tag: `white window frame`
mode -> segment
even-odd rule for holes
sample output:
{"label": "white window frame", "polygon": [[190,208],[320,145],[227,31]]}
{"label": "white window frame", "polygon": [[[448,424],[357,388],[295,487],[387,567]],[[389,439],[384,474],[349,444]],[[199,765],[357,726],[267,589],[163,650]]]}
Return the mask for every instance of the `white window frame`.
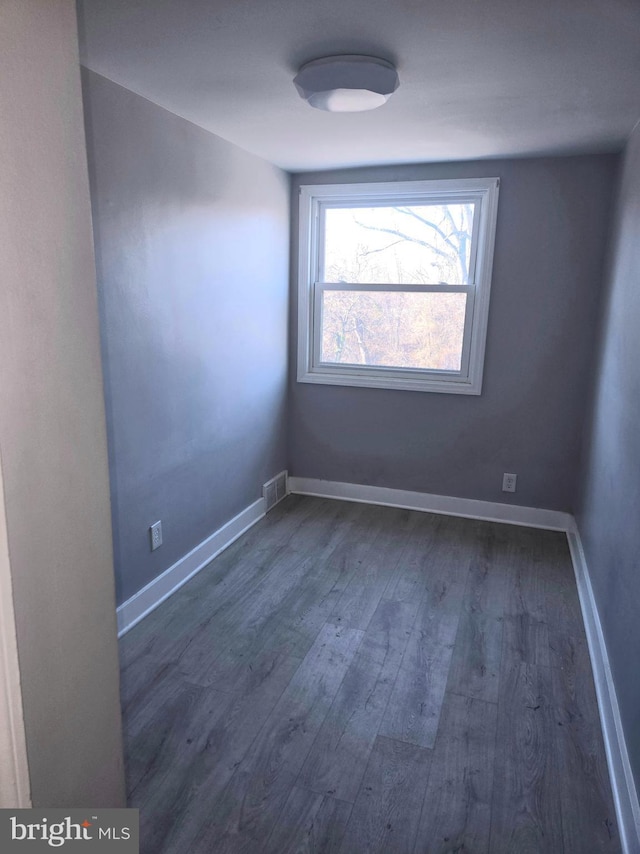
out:
{"label": "white window frame", "polygon": [[[453,180],[311,185],[300,186],[299,229],[297,378],[298,382],[477,395],[481,394],[488,318],[500,178],[469,178]],[[474,227],[471,244],[470,280],[468,285],[335,284],[319,281],[323,241],[323,210],[327,208],[385,205],[390,206],[467,203],[475,203]],[[320,361],[322,294],[328,290],[430,292],[463,292],[468,295],[463,342],[461,371],[440,371],[423,369],[328,363]]]}

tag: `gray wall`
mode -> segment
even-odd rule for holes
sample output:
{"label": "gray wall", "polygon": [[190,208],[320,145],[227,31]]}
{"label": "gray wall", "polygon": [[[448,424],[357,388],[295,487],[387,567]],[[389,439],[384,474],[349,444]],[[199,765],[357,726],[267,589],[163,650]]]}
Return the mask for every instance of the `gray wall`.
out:
{"label": "gray wall", "polygon": [[[85,70],[83,80],[101,313],[118,601],[124,601],[258,497],[264,481],[286,467],[286,400],[289,222],[289,179],[283,172],[94,73]],[[148,526],[161,518],[165,545],[150,553]]]}
{"label": "gray wall", "polygon": [[640,129],[636,129],[627,147],[617,207],[617,226],[614,233],[607,285],[607,301],[603,317],[602,344],[591,423],[592,428],[586,448],[583,494],[577,517],[616,686],[618,700],[636,783],[640,788],[640,681],[638,677],[638,661],[640,649],[640,431],[638,415],[640,411]]}
{"label": "gray wall", "polygon": [[[494,269],[483,390],[480,397],[303,384],[295,382],[296,311],[295,282],[293,290],[290,434],[290,472],[294,475],[382,486],[570,511],[573,507],[585,400],[588,390],[607,229],[617,162],[615,155],[377,168],[296,175],[292,186],[293,240],[292,270],[297,270],[297,189],[300,184],[484,176],[501,177]],[[518,473],[518,491],[512,496],[501,491],[502,472]]]}
{"label": "gray wall", "polygon": [[74,0],[3,0],[0,33],[0,226],[2,249],[0,256],[0,445],[9,560],[12,582],[31,793],[35,807],[114,807],[124,805],[124,793],[106,437],[88,178],[84,137]]}

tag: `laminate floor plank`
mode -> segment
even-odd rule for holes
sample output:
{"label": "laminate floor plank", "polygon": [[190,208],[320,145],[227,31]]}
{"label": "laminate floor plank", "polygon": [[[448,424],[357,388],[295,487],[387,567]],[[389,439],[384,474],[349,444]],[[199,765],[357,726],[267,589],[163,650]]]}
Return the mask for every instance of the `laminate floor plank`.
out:
{"label": "laminate floor plank", "polygon": [[470,564],[467,585],[464,595],[464,604],[467,610],[489,616],[502,617],[505,611],[505,606],[517,567],[517,552],[519,537],[523,531],[528,530],[513,526],[487,522],[470,522],[474,537],[469,546]]}
{"label": "laminate floor plank", "polygon": [[327,504],[322,503],[322,513],[309,516],[304,525],[297,528],[287,542],[288,547],[299,550],[306,556],[311,554],[320,559],[324,556],[332,553],[337,542],[344,540],[347,530],[356,530],[369,524],[369,516],[365,505],[350,502],[330,501],[325,500]]}
{"label": "laminate floor plank", "polygon": [[194,681],[215,684],[218,659],[230,646],[241,664],[240,655],[246,656],[257,643],[259,649],[264,649],[270,636],[272,645],[278,645],[278,637],[283,634],[273,629],[281,629],[287,622],[278,615],[284,601],[292,594],[295,600],[309,583],[309,579],[322,568],[324,579],[328,576],[339,577],[340,573],[331,573],[337,558],[356,540],[355,530],[361,517],[365,515],[362,506],[346,504],[335,513],[323,515],[322,523],[310,519],[305,528],[314,528],[314,537],[320,538],[311,542],[311,554],[306,555],[289,544],[275,554],[267,575],[256,585],[243,587],[224,608],[217,602],[208,619],[200,624],[188,644],[181,644],[180,654],[177,658],[181,671]]}
{"label": "laminate floor plank", "polygon": [[555,746],[555,728],[550,669],[522,663],[505,667],[502,674],[498,716],[491,823],[490,854],[546,854],[563,851],[563,831],[560,802],[563,785],[570,784],[560,763]]}
{"label": "laminate floor plank", "polygon": [[435,604],[427,598],[421,606],[407,645],[379,732],[384,736],[428,748],[433,747],[435,740],[458,628],[460,604],[456,607]]}
{"label": "laminate floor plank", "polygon": [[265,550],[277,550],[286,546],[295,532],[305,525],[308,518],[315,514],[325,515],[332,512],[330,507],[320,499],[308,504],[299,496],[291,496],[288,500],[275,506],[271,512],[260,520],[229,546],[204,569],[197,574],[188,582],[187,589],[193,597],[210,594],[220,579],[225,577],[232,568],[238,576],[238,567],[244,565],[246,561],[255,562],[256,555]]}
{"label": "laminate floor plank", "polygon": [[[239,695],[214,692],[183,682],[173,682],[174,699],[157,694],[154,714],[131,721],[125,731],[128,760],[129,803],[141,809],[141,829],[145,842],[145,851],[186,851],[185,842],[201,824],[212,803],[220,796],[301,664],[300,660],[291,657],[278,660],[270,671]],[[188,705],[188,698],[192,696],[199,702]]]}
{"label": "laminate floor plank", "polygon": [[488,702],[497,702],[500,690],[500,669],[502,657],[504,618],[497,616],[463,608],[461,612],[455,644],[451,661],[447,686],[448,691]]}
{"label": "laminate floor plank", "polygon": [[[225,572],[239,561],[243,561],[246,554],[251,554],[266,548],[294,547],[307,537],[309,524],[312,520],[324,524],[325,520],[335,518],[344,512],[344,508],[337,507],[336,502],[321,498],[290,495],[286,500],[279,503],[264,517],[224,551],[215,560],[220,572]],[[199,589],[198,581],[202,576],[201,572],[192,580],[194,591]],[[203,580],[202,589],[207,592],[210,586],[208,580]]]}
{"label": "laminate floor plank", "polygon": [[378,737],[372,751],[359,794],[350,817],[339,854],[409,854],[413,851],[417,832],[421,806],[426,788],[432,751],[392,739]]}
{"label": "laminate floor plank", "polygon": [[291,495],[121,640],[121,692],[129,805],[140,808],[142,854],[271,854],[290,852],[490,854],[611,854],[620,848],[585,634],[566,538],[560,533],[426,513]]}
{"label": "laminate floor plank", "polygon": [[[179,597],[172,596],[124,636],[120,645],[121,657],[125,662],[144,654],[154,656],[161,662],[178,660],[199,630],[205,629],[228,604],[255,590],[263,579],[278,569],[284,551],[300,551],[300,537],[306,537],[309,547],[316,542],[314,538],[326,536],[327,530],[342,530],[343,514],[355,511],[348,506],[341,507],[325,499],[309,499],[309,504],[299,501],[299,496],[292,496],[276,508],[181,588]],[[184,602],[189,602],[192,618],[189,622],[184,619]]]}
{"label": "laminate floor plank", "polygon": [[577,589],[572,572],[567,571],[571,566],[567,543],[559,539],[544,538],[543,543],[543,564],[547,577],[547,592],[545,606],[545,618],[548,624],[550,655],[550,663],[555,666],[572,668],[579,664],[580,659],[588,656],[586,636]]}
{"label": "laminate floor plank", "polygon": [[253,672],[263,666],[270,666],[269,662],[277,656],[293,654],[302,657],[306,655],[335,606],[353,570],[346,567],[328,567],[324,573],[305,576],[304,583],[294,585],[279,603],[275,605],[269,617],[258,627],[254,626],[252,631],[228,631],[228,640],[221,639],[219,644],[206,655],[207,646],[204,642],[205,654],[190,668],[181,660],[180,666],[190,680],[206,686],[223,690],[238,689],[253,678]]}
{"label": "laminate floor plank", "polygon": [[474,540],[473,533],[468,527],[468,520],[432,514],[421,514],[392,575],[383,597],[400,601],[425,601],[440,609],[454,608],[459,610],[463,594],[468,581],[470,554],[469,544]]}
{"label": "laminate floor plank", "polygon": [[472,542],[467,583],[464,591],[457,636],[450,667],[447,690],[477,699],[495,703],[498,697],[500,664],[502,655],[505,604],[513,574],[514,552],[518,529],[493,523],[471,522],[471,529],[475,538]]}
{"label": "laminate floor plank", "polygon": [[361,631],[326,624],[270,715],[249,751],[236,770],[227,788],[213,808],[213,813],[203,824],[193,843],[195,850],[254,851],[273,831],[316,735],[321,726],[362,639]]}
{"label": "laminate floor plank", "polygon": [[457,852],[472,852],[476,854],[489,854],[489,838],[497,721],[497,705],[455,694],[448,694],[445,700],[433,756],[414,854],[453,854]]}
{"label": "laminate floor plank", "polygon": [[398,601],[422,601],[427,592],[427,586],[430,575],[429,569],[435,565],[431,553],[436,547],[438,540],[438,531],[446,526],[446,517],[433,514],[424,514],[423,518],[419,519],[414,533],[401,555],[394,574],[385,591],[385,597]]}
{"label": "laminate floor plank", "polygon": [[305,584],[312,564],[311,558],[304,559],[298,552],[285,549],[275,558],[268,577],[251,589],[246,589],[224,608],[212,613],[208,619],[197,626],[188,644],[182,646],[180,653],[176,658],[180,671],[194,681],[208,683],[207,675],[219,657],[229,645],[237,644],[246,650],[251,647],[253,640],[270,620],[279,604],[293,589]]}
{"label": "laminate floor plank", "polygon": [[365,633],[361,644],[346,674],[329,712],[316,738],[298,779],[299,784],[320,793],[324,793],[345,801],[353,802],[356,798],[377,733],[380,726],[417,613],[417,604],[384,600],[378,607]]}
{"label": "laminate floor plank", "polygon": [[[303,503],[300,513],[301,519],[294,512],[285,527],[285,534],[278,535],[278,525],[267,527],[270,535],[253,547],[244,546],[244,535],[189,581],[182,589],[184,595],[190,597],[197,612],[214,617],[231,602],[237,602],[240,597],[250,595],[259,583],[274,573],[274,564],[284,559],[282,555],[298,554],[304,559],[314,553],[319,559],[334,547],[334,539],[345,537],[350,520],[362,513],[357,505],[341,505],[336,502],[318,499],[310,499],[317,503],[315,512],[309,513]],[[256,529],[267,524],[270,514],[248,532],[246,536],[252,535]],[[275,513],[288,504],[284,502],[271,512]]]}
{"label": "laminate floor plank", "polygon": [[521,613],[515,616],[505,616],[503,623],[503,646],[502,657],[513,662],[517,661],[534,665],[549,666],[551,657],[548,624],[526,613]]}
{"label": "laminate floor plank", "polygon": [[459,612],[462,599],[469,582],[471,559],[476,542],[475,532],[469,526],[469,520],[456,517],[442,516],[439,521],[436,536],[430,539],[427,558],[426,571],[423,580],[423,590],[422,601],[434,610]]}
{"label": "laminate floor plank", "polygon": [[130,714],[134,713],[143,705],[148,694],[155,695],[160,689],[162,682],[166,680],[170,682],[175,679],[180,679],[180,674],[176,664],[170,661],[159,660],[151,655],[144,654],[125,660],[121,660],[120,675],[120,698],[122,715],[126,719]]}
{"label": "laminate floor plank", "polygon": [[[249,595],[279,564],[279,557],[284,550],[284,546],[258,550],[252,560],[248,553],[237,565],[221,573],[204,568],[201,572],[211,576],[211,587],[206,596],[192,595],[192,580],[123,636],[120,645],[121,658],[125,663],[142,655],[148,655],[162,662],[177,661],[193,642],[194,638],[216,620],[228,605],[243,595]],[[185,611],[188,607],[190,618],[185,620]]]}
{"label": "laminate floor plank", "polygon": [[186,754],[190,751],[185,750],[193,720],[199,728],[204,721],[215,720],[223,714],[224,697],[213,697],[201,688],[179,680],[173,679],[162,684],[159,689],[125,719],[124,736],[127,747],[127,786],[129,797],[135,799],[136,790],[145,789],[145,800],[149,795],[147,787],[157,792],[164,787],[175,753],[177,764],[187,762]]}
{"label": "laminate floor plank", "polygon": [[514,536],[512,540],[511,558],[509,570],[509,583],[505,606],[505,615],[516,617],[524,615],[539,622],[545,622],[547,615],[547,602],[548,586],[552,576],[545,565],[542,540],[547,535],[561,538],[565,535],[554,532],[542,532],[532,528],[514,528]]}
{"label": "laminate floor plank", "polygon": [[282,812],[280,820],[264,847],[260,849],[261,854],[337,854],[341,843],[352,808],[352,804],[296,786],[294,786]]}
{"label": "laminate floor plank", "polygon": [[561,792],[562,821],[565,854],[580,854],[584,851],[585,839],[590,839],[589,851],[596,854],[621,851],[602,734],[597,713],[597,702],[590,669],[587,651],[585,649],[574,667],[553,668],[551,672],[554,710],[556,716],[555,745],[565,777],[572,784],[563,786]]}
{"label": "laminate floor plank", "polygon": [[418,522],[419,513],[391,508],[384,508],[385,512],[377,518],[375,535],[364,545],[362,553],[357,560],[357,568],[331,616],[332,622],[360,629],[366,629],[385,592],[395,578],[398,565],[411,535]]}

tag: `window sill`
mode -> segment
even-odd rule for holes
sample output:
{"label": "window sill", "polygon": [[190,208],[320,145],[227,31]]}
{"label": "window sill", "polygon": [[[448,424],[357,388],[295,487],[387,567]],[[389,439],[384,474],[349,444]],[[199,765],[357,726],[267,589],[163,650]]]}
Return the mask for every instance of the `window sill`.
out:
{"label": "window sill", "polygon": [[317,372],[307,371],[298,373],[297,381],[303,383],[356,387],[452,394],[481,395],[481,378],[474,381],[468,378],[460,379],[435,378],[427,376],[383,375],[352,371],[327,371]]}

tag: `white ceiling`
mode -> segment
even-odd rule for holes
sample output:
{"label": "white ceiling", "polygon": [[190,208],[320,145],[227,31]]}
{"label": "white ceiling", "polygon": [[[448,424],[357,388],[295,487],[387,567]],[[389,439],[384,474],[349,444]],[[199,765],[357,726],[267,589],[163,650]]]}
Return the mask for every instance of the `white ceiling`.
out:
{"label": "white ceiling", "polygon": [[[616,150],[622,147],[640,114],[640,2],[634,0],[318,0],[80,0],[79,14],[82,60],[86,66],[169,110],[290,171],[346,166]],[[361,53],[380,56],[397,64],[401,86],[386,105],[369,113],[333,114],[313,110],[298,95],[291,81],[300,64],[323,55]]]}

